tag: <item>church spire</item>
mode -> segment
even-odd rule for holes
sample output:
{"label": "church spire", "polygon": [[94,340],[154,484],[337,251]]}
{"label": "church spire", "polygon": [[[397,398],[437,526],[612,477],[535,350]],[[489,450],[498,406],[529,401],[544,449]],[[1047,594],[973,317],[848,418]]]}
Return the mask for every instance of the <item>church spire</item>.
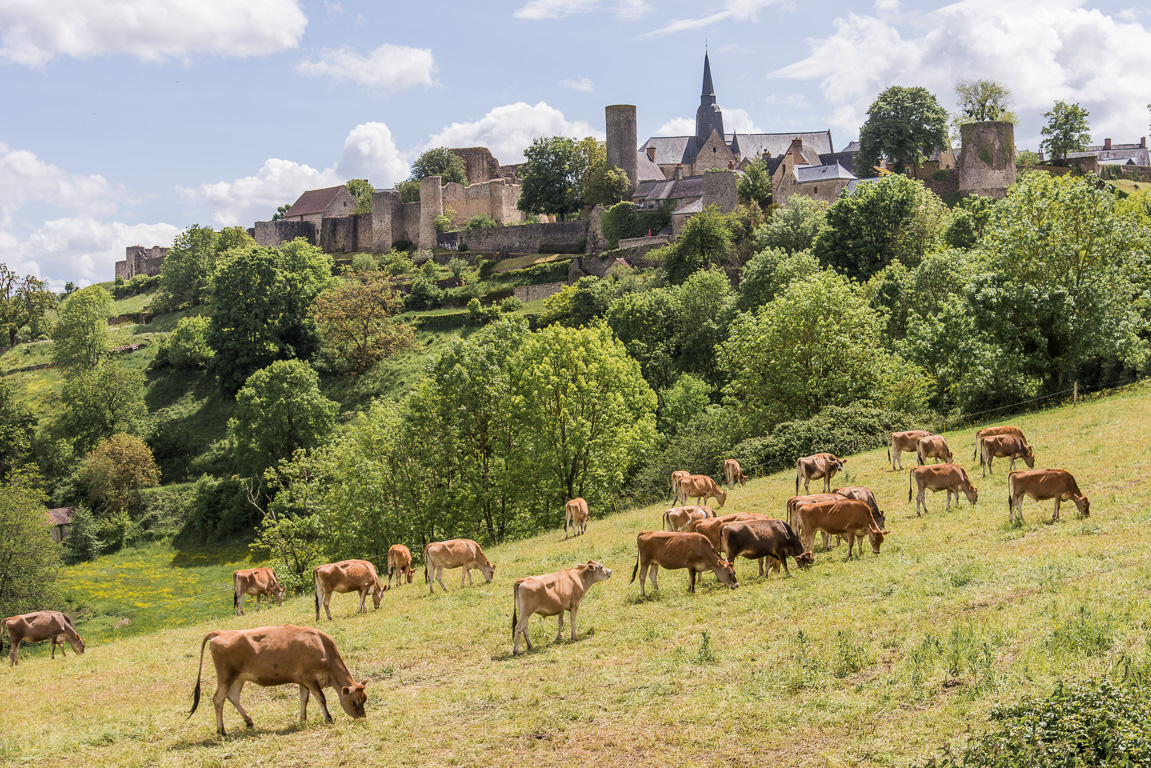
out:
{"label": "church spire", "polygon": [[700,146],[709,138],[713,130],[718,132],[723,140],[724,132],[722,118],[722,112],[716,102],[709,58],[705,50],[704,72],[700,106],[697,111],[696,124],[696,140]]}
{"label": "church spire", "polygon": [[706,99],[710,96],[710,103],[715,104],[715,95],[708,55],[705,51],[705,56],[703,80],[701,99]]}

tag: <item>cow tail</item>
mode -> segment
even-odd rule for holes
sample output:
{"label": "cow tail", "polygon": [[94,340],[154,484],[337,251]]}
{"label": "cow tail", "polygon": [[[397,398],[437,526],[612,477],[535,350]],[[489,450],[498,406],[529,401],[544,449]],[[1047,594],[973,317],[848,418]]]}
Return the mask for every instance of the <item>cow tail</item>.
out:
{"label": "cow tail", "polygon": [[1007,486],[1008,490],[1007,500],[1008,504],[1009,518],[1012,514],[1013,485],[1013,473],[1009,473]]}
{"label": "cow tail", "polygon": [[0,659],[3,655],[3,639],[4,635],[7,625],[4,621],[0,621]]}
{"label": "cow tail", "polygon": [[912,498],[912,492],[913,478],[914,468],[909,471],[909,481],[908,502],[910,502]]}
{"label": "cow tail", "polygon": [[319,595],[320,589],[318,574],[318,569],[313,569],[314,592],[315,606],[316,620],[319,621],[320,613],[320,599]]}
{"label": "cow tail", "polygon": [[637,552],[637,558],[636,563],[633,569],[633,572],[630,583],[634,583],[636,576],[638,572],[639,560],[639,555]]}
{"label": "cow tail", "polygon": [[430,584],[430,581],[428,569],[428,557],[427,550],[429,545],[426,544],[423,549],[424,568],[425,578],[426,583]]}
{"label": "cow tail", "polygon": [[669,514],[666,510],[663,516],[663,525],[661,530],[670,530]]}
{"label": "cow tail", "polygon": [[890,464],[892,460],[892,455],[893,439],[889,434],[889,439],[887,443],[887,451],[888,463]]}
{"label": "cow tail", "polygon": [[515,632],[518,621],[518,592],[520,585],[518,580],[513,586],[513,615],[511,625],[512,639],[513,645],[515,642]]}
{"label": "cow tail", "polygon": [[219,634],[219,631],[212,631],[207,634],[202,642],[200,658],[196,684],[193,693],[193,704],[187,719],[191,717],[197,709],[201,696],[201,679],[203,663],[204,650],[208,642]]}
{"label": "cow tail", "polygon": [[797,459],[796,470],[795,495],[798,495],[798,488],[800,481],[800,465]]}
{"label": "cow tail", "polygon": [[234,573],[233,579],[234,587],[234,598],[233,607],[234,611],[238,609],[239,599],[239,594],[238,575]]}

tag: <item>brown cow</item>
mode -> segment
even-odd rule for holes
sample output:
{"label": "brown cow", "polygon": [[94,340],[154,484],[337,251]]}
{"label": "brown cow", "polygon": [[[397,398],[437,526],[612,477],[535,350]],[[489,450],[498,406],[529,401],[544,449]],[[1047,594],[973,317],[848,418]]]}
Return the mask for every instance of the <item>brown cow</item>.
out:
{"label": "brown cow", "polygon": [[705,536],[717,552],[722,552],[722,532],[725,526],[732,523],[764,520],[771,519],[764,515],[757,513],[734,513],[720,517],[697,521],[693,531]]}
{"label": "brown cow", "polygon": [[960,492],[964,493],[971,504],[976,504],[978,497],[978,490],[970,481],[965,470],[957,465],[951,464],[938,464],[912,468],[909,473],[909,489],[908,502],[912,497],[912,486],[917,488],[916,514],[920,517],[920,506],[926,513],[925,490],[936,492],[943,490],[947,491],[947,511],[950,511],[950,501],[953,493],[958,505]]}
{"label": "brown cow", "polygon": [[444,592],[447,590],[442,578],[444,568],[462,568],[461,589],[465,580],[472,585],[471,569],[479,569],[488,584],[492,581],[495,566],[484,555],[478,543],[467,539],[454,539],[429,544],[424,547],[425,576],[430,592],[434,594],[434,581],[438,580]]}
{"label": "brown cow", "polygon": [[274,598],[278,606],[282,606],[285,590],[280,586],[273,570],[267,567],[257,567],[248,569],[238,570],[233,572],[234,588],[234,608],[238,616],[244,615],[243,604],[247,595],[254,595],[257,601],[257,612],[260,612],[261,597],[267,597],[270,603]]}
{"label": "brown cow", "polygon": [[677,507],[667,510],[663,514],[663,530],[674,531],[693,531],[696,523],[709,518],[716,518],[716,513],[710,506],[691,506]]}
{"label": "brown cow", "polygon": [[738,585],[732,565],[721,557],[705,536],[696,532],[672,532],[655,531],[640,533],[637,538],[638,557],[631,580],[632,584],[638,571],[640,578],[640,594],[645,596],[644,583],[649,573],[653,589],[658,590],[657,575],[659,566],[669,570],[686,568],[689,572],[689,592],[694,592],[697,572],[712,569],[720,581],[735,589]]}
{"label": "brown cow", "polygon": [[366,613],[366,600],[369,592],[373,597],[374,608],[379,609],[385,588],[378,576],[375,566],[370,561],[353,559],[319,566],[313,569],[316,619],[320,620],[320,607],[322,603],[328,619],[332,620],[330,609],[330,600],[334,593],[357,592],[361,595],[357,613]]}
{"label": "brown cow", "polygon": [[1018,427],[1006,425],[1004,426],[983,428],[977,431],[975,438],[975,448],[973,452],[973,461],[977,460],[981,442],[984,438],[999,435],[1014,435],[1026,441],[1024,434]]}
{"label": "brown cow", "polygon": [[939,435],[932,435],[918,439],[916,451],[919,465],[924,466],[928,458],[935,458],[937,463],[952,463],[953,455],[944,437]]}
{"label": "brown cow", "polygon": [[834,492],[829,493],[798,495],[789,498],[786,503],[786,522],[798,530],[795,520],[795,509],[801,503],[831,500],[842,498],[841,494]]}
{"label": "brown cow", "polygon": [[1038,470],[1010,472],[1008,476],[1009,501],[1009,522],[1013,522],[1014,512],[1018,511],[1020,521],[1023,522],[1022,503],[1024,496],[1028,496],[1037,501],[1054,499],[1053,522],[1058,521],[1061,501],[1073,501],[1082,517],[1089,517],[1090,513],[1089,499],[1081,492],[1073,475],[1065,470],[1059,469]]}
{"label": "brown cow", "polygon": [[842,496],[863,502],[868,505],[876,521],[881,528],[885,526],[885,513],[879,509],[874,494],[869,488],[862,486],[852,486],[833,490],[833,492]]}
{"label": "brown cow", "polygon": [[728,494],[720,489],[718,485],[709,475],[690,475],[685,478],[681,478],[678,485],[678,503],[685,506],[689,498],[696,498],[696,505],[702,505],[713,497],[718,503],[718,507],[722,508],[726,500]]}
{"label": "brown cow", "polygon": [[724,474],[729,490],[733,490],[736,481],[742,486],[746,484],[748,477],[742,470],[737,460],[733,459],[726,459],[724,465]]}
{"label": "brown cow", "polygon": [[686,477],[690,476],[690,472],[683,470],[671,472],[671,498],[676,499],[677,503],[680,497],[679,490],[679,482]]}
{"label": "brown cow", "polygon": [[[78,655],[85,652],[85,641],[76,631],[67,615],[57,611],[41,611],[5,618],[0,624],[8,633],[10,644],[10,663],[12,667],[18,664],[18,651],[21,643],[35,643],[51,640],[51,658],[54,659],[55,648],[59,644],[62,655],[66,655],[63,644],[68,643]],[[2,631],[0,631],[0,650],[2,650]]]}
{"label": "brown cow", "polygon": [[830,535],[844,535],[848,542],[848,559],[851,559],[856,537],[861,538],[860,549],[862,555],[862,537],[868,536],[874,554],[879,554],[881,544],[890,531],[881,529],[874,519],[869,508],[865,503],[852,499],[841,499],[828,501],[800,504],[796,511],[797,519],[800,525],[805,553],[811,554],[815,531],[821,531]]}
{"label": "brown cow", "polygon": [[567,502],[565,506],[565,522],[564,526],[565,534],[565,539],[568,538],[569,523],[575,531],[574,535],[578,536],[585,533],[589,516],[587,503],[581,496]]}
{"label": "brown cow", "polygon": [[830,481],[838,471],[841,471],[846,460],[838,458],[834,455],[829,453],[822,453],[797,459],[797,470],[795,492],[798,496],[799,483],[803,481],[805,493],[809,493],[809,482],[813,479],[824,479],[824,492],[828,492],[830,488]]}
{"label": "brown cow", "polygon": [[240,704],[240,694],[245,683],[251,682],[261,686],[299,685],[301,722],[306,723],[306,709],[310,694],[316,697],[327,721],[332,722],[323,688],[332,687],[337,690],[341,706],[354,720],[366,717],[365,708],[367,679],[357,683],[344,663],[332,638],[321,630],[291,625],[240,630],[218,630],[207,633],[202,642],[200,662],[189,719],[200,702],[204,647],[210,643],[217,679],[217,688],[213,698],[219,735],[226,736],[223,720],[223,703],[230,700],[249,728],[255,727],[253,721]]}
{"label": "brown cow", "polygon": [[915,453],[919,438],[930,436],[935,434],[927,430],[910,430],[902,432],[894,432],[889,434],[888,458],[893,470],[902,469],[901,458],[902,452]]}
{"label": "brown cow", "polygon": [[993,473],[992,465],[994,458],[1010,458],[1009,472],[1014,470],[1014,466],[1017,459],[1022,459],[1029,469],[1034,469],[1034,455],[1033,448],[1020,437],[1013,435],[996,435],[981,439],[980,461],[984,478],[989,472]]}
{"label": "brown cow", "polygon": [[403,577],[406,576],[407,583],[412,583],[414,574],[411,564],[412,560],[409,548],[401,544],[396,544],[389,548],[387,560],[388,582],[390,588],[393,572],[396,577],[396,586],[399,587],[403,582]]}
{"label": "brown cow", "polygon": [[783,521],[770,519],[761,521],[733,522],[723,528],[722,537],[723,547],[733,564],[736,558],[741,556],[758,561],[759,575],[765,576],[764,559],[771,557],[774,569],[777,573],[781,565],[790,576],[787,561],[788,556],[794,557],[798,566],[805,567],[813,561],[811,553],[806,552],[795,530]]}
{"label": "brown cow", "polygon": [[572,641],[576,640],[577,629],[576,624],[580,601],[590,586],[611,577],[612,571],[594,560],[589,560],[587,564],[545,575],[516,579],[513,588],[513,610],[512,625],[513,655],[518,654],[519,637],[521,633],[529,651],[533,650],[529,634],[529,621],[531,616],[537,613],[543,616],[558,615],[558,628],[554,643],[560,643],[562,634],[565,610],[570,613]]}

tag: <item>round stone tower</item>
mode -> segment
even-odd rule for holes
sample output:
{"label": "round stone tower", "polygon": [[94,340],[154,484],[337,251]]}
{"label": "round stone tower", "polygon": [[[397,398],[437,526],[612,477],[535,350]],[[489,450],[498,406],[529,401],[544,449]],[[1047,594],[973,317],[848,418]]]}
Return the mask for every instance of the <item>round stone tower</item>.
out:
{"label": "round stone tower", "polygon": [[959,177],[959,193],[966,195],[973,194],[998,198],[1004,197],[1008,186],[1016,183],[1015,151],[1012,122],[986,121],[961,125],[961,153],[958,165]]}
{"label": "round stone tower", "polygon": [[637,128],[636,107],[632,105],[611,105],[606,107],[606,152],[608,165],[620,168],[626,172],[629,180],[628,199],[633,195],[636,186],[638,171],[637,148]]}
{"label": "round stone tower", "polygon": [[417,249],[422,250],[429,250],[435,248],[437,243],[437,234],[435,219],[443,213],[442,192],[442,179],[439,175],[425,177],[420,184],[420,210]]}

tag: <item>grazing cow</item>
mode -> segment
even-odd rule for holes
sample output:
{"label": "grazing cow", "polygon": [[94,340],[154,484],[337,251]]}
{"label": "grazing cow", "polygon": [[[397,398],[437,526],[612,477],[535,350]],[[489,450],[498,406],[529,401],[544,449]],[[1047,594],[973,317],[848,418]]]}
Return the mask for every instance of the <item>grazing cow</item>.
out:
{"label": "grazing cow", "polygon": [[357,613],[366,613],[366,600],[369,592],[372,596],[375,609],[379,609],[385,587],[381,582],[374,565],[367,560],[347,560],[340,562],[322,565],[313,569],[316,619],[320,620],[320,608],[322,604],[328,619],[332,620],[330,609],[330,600],[334,593],[357,592],[361,595]]}
{"label": "grazing cow", "polygon": [[[65,655],[64,646],[67,642],[77,654],[83,654],[85,650],[85,641],[76,631],[67,615],[57,611],[41,611],[5,618],[0,624],[7,632],[10,643],[10,663],[12,667],[18,664],[18,651],[21,643],[35,643],[51,640],[51,658],[54,659],[55,648],[59,644],[62,655]],[[2,631],[0,631],[0,649],[2,649]]]}
{"label": "grazing cow", "polygon": [[733,490],[735,482],[738,482],[741,486],[745,485],[748,477],[742,470],[737,460],[733,459],[726,459],[724,465],[724,474],[729,490]]}
{"label": "grazing cow", "polygon": [[841,494],[834,492],[829,493],[798,495],[789,498],[786,503],[786,522],[798,530],[795,520],[795,509],[801,503],[831,500],[842,498]]}
{"label": "grazing cow", "polygon": [[1013,521],[1016,510],[1022,523],[1022,502],[1025,495],[1037,501],[1054,500],[1053,522],[1058,521],[1061,501],[1073,501],[1082,517],[1089,517],[1090,513],[1089,499],[1081,492],[1073,475],[1065,470],[1059,469],[1038,470],[1010,472],[1008,476],[1009,523]]}
{"label": "grazing cow", "polygon": [[454,539],[429,544],[424,547],[425,576],[430,592],[434,594],[434,581],[438,580],[444,592],[447,590],[442,578],[444,568],[462,568],[461,589],[465,580],[472,585],[471,569],[479,569],[488,584],[492,581],[495,566],[484,555],[478,543],[467,539]]}
{"label": "grazing cow", "polygon": [[723,553],[722,542],[722,532],[725,526],[732,523],[765,520],[770,519],[765,515],[754,513],[734,513],[720,517],[695,522],[693,531],[705,536],[717,552]]}
{"label": "grazing cow", "polygon": [[758,560],[759,576],[765,576],[764,559],[771,558],[773,568],[777,573],[781,564],[790,576],[787,561],[788,556],[795,558],[797,565],[805,567],[811,563],[813,559],[810,552],[806,552],[798,536],[792,527],[783,521],[770,520],[731,523],[723,528],[722,537],[723,547],[734,566],[735,559],[740,556]]}
{"label": "grazing cow", "polygon": [[676,499],[678,503],[680,497],[679,490],[679,482],[686,477],[690,476],[690,472],[683,470],[671,472],[671,498]]}
{"label": "grazing cow", "polygon": [[889,434],[888,458],[893,470],[902,469],[901,458],[902,452],[915,453],[919,438],[930,436],[935,434],[927,430],[910,430],[903,432],[894,432]]}
{"label": "grazing cow", "polygon": [[397,588],[401,585],[405,576],[408,584],[412,583],[414,574],[411,564],[412,560],[409,548],[401,544],[396,544],[389,548],[387,561],[388,581],[388,587],[390,587],[393,574],[395,572]]}
{"label": "grazing cow", "polygon": [[282,606],[285,590],[280,586],[273,570],[267,567],[257,567],[249,569],[237,570],[233,572],[234,588],[234,608],[238,616],[244,615],[243,604],[247,595],[254,595],[257,601],[257,612],[260,611],[261,598],[266,596],[270,603],[274,598],[278,606]]}
{"label": "grazing cow", "polygon": [[953,493],[958,505],[960,492],[964,493],[971,504],[976,504],[978,497],[978,490],[970,481],[965,470],[957,465],[951,464],[937,464],[911,468],[909,475],[909,490],[908,501],[911,501],[913,487],[917,488],[916,514],[920,517],[920,507],[926,513],[925,490],[934,492],[947,491],[947,506],[945,510],[950,511],[950,501]]}
{"label": "grazing cow", "polygon": [[924,466],[928,458],[935,458],[937,463],[952,463],[953,455],[945,439],[938,434],[919,438],[916,449],[919,466]]}
{"label": "grazing cow", "polygon": [[821,453],[797,459],[797,470],[795,492],[798,496],[799,483],[803,481],[805,493],[809,493],[809,482],[813,479],[824,479],[824,492],[828,492],[830,488],[830,482],[837,472],[842,470],[846,460],[842,460],[829,453]]}
{"label": "grazing cow", "polygon": [[676,507],[665,511],[663,515],[663,530],[672,531],[694,531],[695,524],[700,521],[718,516],[710,506],[694,506]]}
{"label": "grazing cow", "polygon": [[716,499],[720,508],[724,505],[728,494],[720,489],[718,485],[709,475],[690,475],[680,479],[678,487],[679,493],[679,505],[686,505],[689,498],[696,498],[696,505],[702,505],[712,498]]}
{"label": "grazing cow", "polygon": [[565,534],[565,539],[568,538],[568,533],[569,523],[573,528],[576,536],[585,533],[589,516],[587,504],[585,500],[581,497],[576,498],[567,502],[565,506],[565,522],[564,526]]}
{"label": "grazing cow", "polygon": [[864,536],[868,537],[874,554],[879,554],[881,544],[890,531],[881,529],[874,519],[869,508],[865,503],[852,499],[829,500],[829,501],[800,504],[795,511],[802,533],[802,540],[805,553],[809,555],[812,551],[815,531],[821,531],[829,535],[840,535],[846,538],[849,546],[847,559],[851,559],[856,537],[860,537],[860,550],[862,555],[862,540]]}
{"label": "grazing cow", "polygon": [[999,435],[1014,435],[1026,441],[1024,434],[1018,427],[1006,425],[1004,426],[983,428],[977,431],[975,439],[975,448],[973,452],[973,461],[977,459],[982,440],[988,437]]}
{"label": "grazing cow", "polygon": [[549,616],[558,615],[558,628],[554,643],[560,642],[564,623],[564,611],[570,612],[571,630],[571,640],[576,640],[577,628],[576,623],[580,601],[590,586],[611,577],[612,571],[594,560],[589,560],[587,564],[545,575],[516,579],[513,588],[513,608],[512,627],[513,655],[518,654],[519,638],[521,633],[529,651],[533,650],[529,634],[529,619],[534,614]]}
{"label": "grazing cow", "polygon": [[877,502],[873,493],[869,488],[862,486],[852,486],[833,490],[833,493],[863,502],[867,504],[880,528],[885,527],[885,513],[879,510]]}
{"label": "grazing cow", "polygon": [[306,724],[306,709],[310,694],[316,697],[327,721],[332,722],[323,688],[332,687],[337,690],[341,706],[354,720],[366,717],[365,708],[367,679],[357,683],[344,663],[332,638],[321,630],[291,625],[240,630],[216,630],[208,633],[202,642],[199,668],[189,718],[195,713],[200,700],[204,649],[209,643],[217,677],[217,688],[213,697],[218,735],[226,736],[223,720],[224,701],[231,701],[249,729],[254,727],[253,721],[240,704],[240,694],[245,683],[251,682],[261,686],[300,685],[300,721]]}
{"label": "grazing cow", "polygon": [[1020,437],[1013,435],[996,435],[981,439],[980,458],[984,478],[989,472],[993,473],[992,465],[994,458],[1010,458],[1009,472],[1014,470],[1016,459],[1022,459],[1029,469],[1034,469],[1034,455],[1033,448]]}
{"label": "grazing cow", "polygon": [[638,555],[631,582],[635,580],[638,571],[640,579],[640,594],[645,596],[644,585],[650,571],[650,578],[653,589],[658,590],[657,573],[660,566],[670,570],[687,568],[689,572],[689,592],[694,592],[697,572],[712,570],[720,581],[735,589],[738,585],[732,565],[721,557],[705,536],[696,532],[671,532],[655,531],[640,533],[637,538]]}

